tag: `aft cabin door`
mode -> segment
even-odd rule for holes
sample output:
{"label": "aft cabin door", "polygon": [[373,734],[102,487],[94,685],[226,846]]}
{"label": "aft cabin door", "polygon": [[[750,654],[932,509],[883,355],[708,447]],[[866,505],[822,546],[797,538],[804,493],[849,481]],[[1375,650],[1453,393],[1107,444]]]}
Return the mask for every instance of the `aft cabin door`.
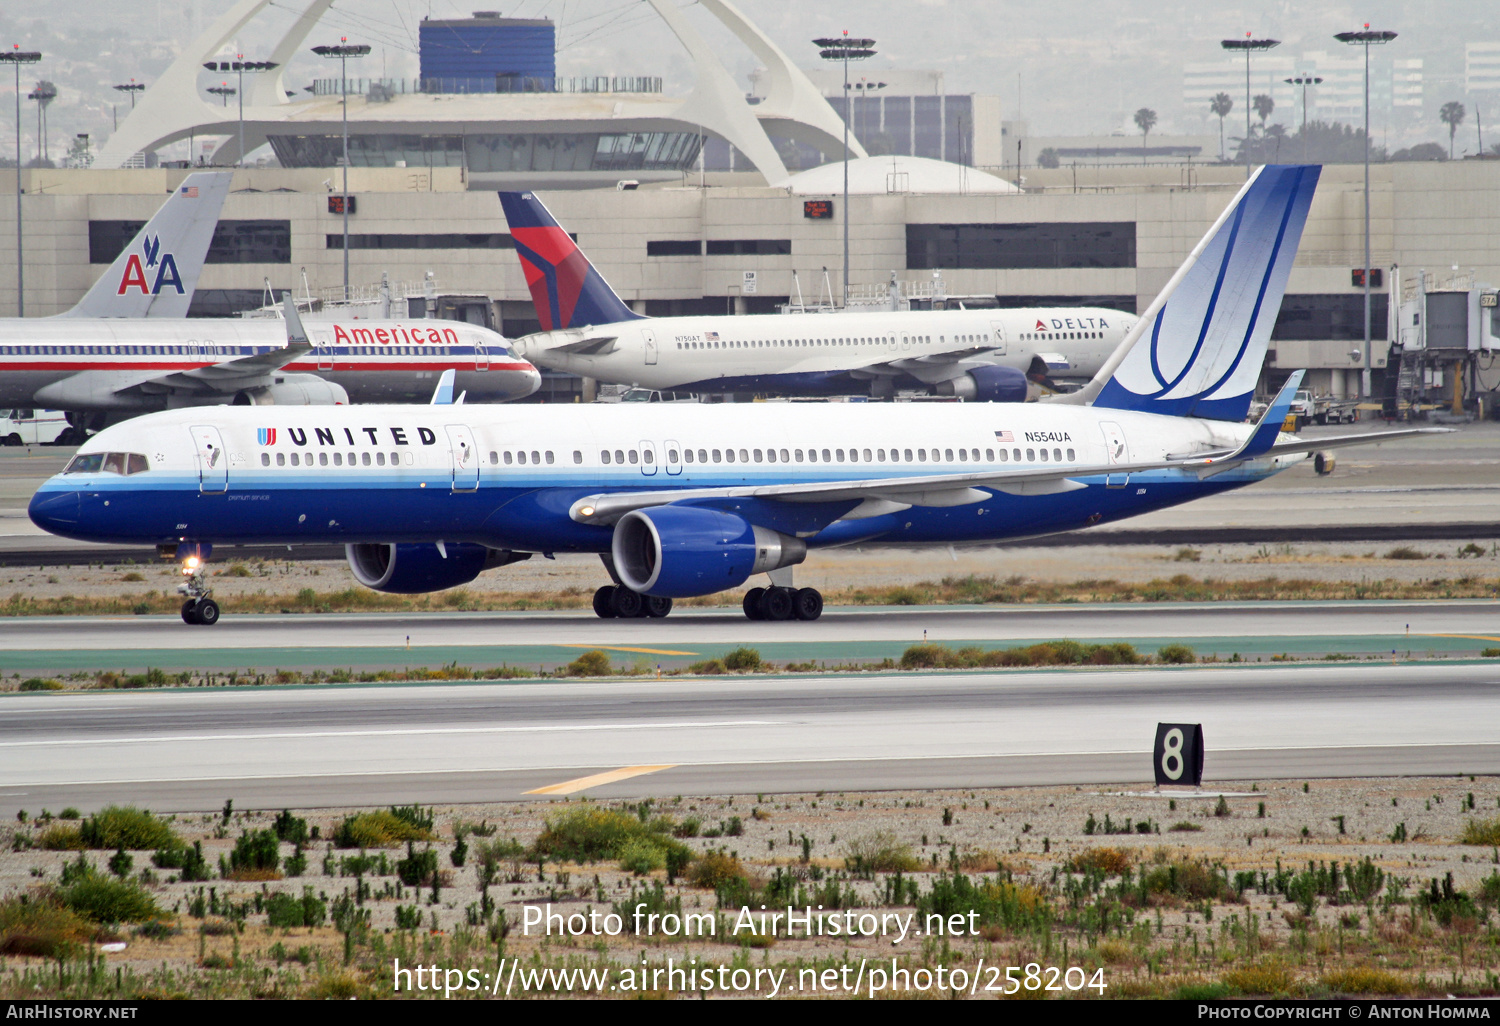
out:
{"label": "aft cabin door", "polygon": [[991,330],[989,344],[995,347],[993,351],[995,355],[1005,355],[1007,342],[1003,322],[996,320],[990,322]]}
{"label": "aft cabin door", "polygon": [[653,476],[657,473],[658,465],[658,456],[655,443],[644,440],[640,442],[641,456],[640,470],[644,476]]}
{"label": "aft cabin door", "polygon": [[227,488],[228,456],[218,429],[212,426],[195,426],[190,428],[196,448],[200,482],[200,491],[204,493],[225,493]]}
{"label": "aft cabin door", "polygon": [[[1107,462],[1111,465],[1130,463],[1130,459],[1126,439],[1120,426],[1113,422],[1101,422],[1100,426],[1103,433],[1107,451]],[[1108,474],[1106,478],[1106,488],[1125,488],[1129,482],[1129,474]]]}
{"label": "aft cabin door", "polygon": [[652,330],[648,329],[641,329],[641,335],[644,351],[644,361],[646,365],[657,365],[657,343]]}
{"label": "aft cabin door", "polygon": [[446,432],[449,439],[452,471],[452,491],[477,491],[479,480],[479,455],[471,429],[465,425],[446,425]]}

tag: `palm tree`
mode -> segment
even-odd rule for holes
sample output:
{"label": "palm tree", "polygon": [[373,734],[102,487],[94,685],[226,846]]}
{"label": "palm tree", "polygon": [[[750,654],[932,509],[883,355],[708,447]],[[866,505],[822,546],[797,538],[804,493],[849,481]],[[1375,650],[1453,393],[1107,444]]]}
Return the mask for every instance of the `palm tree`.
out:
{"label": "palm tree", "polygon": [[1457,128],[1464,120],[1466,113],[1464,105],[1456,101],[1449,101],[1441,107],[1439,114],[1440,121],[1449,126],[1450,132],[1450,149],[1449,160],[1453,159],[1453,150],[1454,138]]}
{"label": "palm tree", "polygon": [[1267,119],[1274,110],[1275,104],[1271,96],[1264,94],[1260,94],[1253,97],[1252,107],[1261,122],[1262,134],[1264,134]]}
{"label": "palm tree", "polygon": [[1219,92],[1212,100],[1210,104],[1211,113],[1217,116],[1221,123],[1221,140],[1220,157],[1221,161],[1225,159],[1224,142],[1224,118],[1233,110],[1233,100],[1227,93]]}
{"label": "palm tree", "polygon": [[1158,122],[1156,111],[1144,107],[1137,110],[1134,115],[1134,122],[1143,134],[1143,143],[1142,158],[1144,164],[1146,160],[1146,140],[1152,127]]}
{"label": "palm tree", "polygon": [[1274,139],[1274,153],[1270,162],[1279,164],[1279,151],[1281,144],[1287,137],[1285,125],[1279,124],[1271,126],[1265,130],[1264,137],[1268,142]]}

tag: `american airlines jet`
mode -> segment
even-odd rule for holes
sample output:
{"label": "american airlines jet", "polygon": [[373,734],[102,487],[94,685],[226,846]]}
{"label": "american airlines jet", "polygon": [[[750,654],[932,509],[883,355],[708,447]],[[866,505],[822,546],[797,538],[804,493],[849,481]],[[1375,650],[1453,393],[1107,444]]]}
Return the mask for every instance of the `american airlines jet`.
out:
{"label": "american airlines jet", "polygon": [[206,405],[327,405],[354,402],[408,402],[426,399],[443,370],[457,371],[457,388],[475,402],[499,402],[528,397],[540,387],[540,372],[526,360],[516,357],[504,337],[483,327],[446,320],[366,320],[351,318],[312,323],[303,346],[288,346],[284,321],[185,317],[233,173],[190,174],[73,310],[53,318],[0,318],[0,408],[43,408],[67,411],[72,427],[58,442],[73,445],[111,420],[147,411]]}
{"label": "american airlines jet", "polygon": [[149,544],[184,563],[184,621],[209,625],[220,618],[200,566],[215,544],[343,542],[355,579],[378,592],[429,592],[469,583],[486,569],[557,551],[598,553],[613,581],[595,594],[595,612],[604,617],[666,616],[674,599],[738,588],[760,573],[770,580],[747,591],[742,605],[749,618],[817,620],[823,607],[817,590],[794,587],[792,572],[812,548],[845,545],[956,545],[1037,536],[1109,522],[1255,483],[1306,459],[1308,452],[1442,429],[1415,429],[1304,440],[1279,431],[1302,374],[1295,374],[1256,425],[1244,423],[1316,184],[1318,167],[1266,166],[1252,176],[1085,390],[1050,401],[1027,404],[704,405],[476,407],[442,404],[293,410],[217,409],[155,413],[102,431],[34,495],[28,514],[45,531],[86,541]]}
{"label": "american airlines jet", "polygon": [[533,193],[501,192],[500,197],[543,331],[517,340],[517,352],[543,367],[611,382],[653,389],[711,393],[754,392],[806,396],[865,394],[881,397],[912,389],[982,401],[1025,401],[1033,390],[1028,383],[1050,385],[1052,376],[1091,378],[1136,322],[1135,315],[1099,308],[1043,308],[813,314],[644,318],[627,307]]}

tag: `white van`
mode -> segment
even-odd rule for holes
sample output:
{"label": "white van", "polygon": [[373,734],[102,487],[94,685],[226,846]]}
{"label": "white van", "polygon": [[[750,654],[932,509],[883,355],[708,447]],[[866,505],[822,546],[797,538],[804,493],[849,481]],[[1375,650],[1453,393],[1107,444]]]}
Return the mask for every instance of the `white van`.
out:
{"label": "white van", "polygon": [[0,410],[0,444],[9,446],[57,444],[60,437],[68,431],[70,426],[63,411],[27,409]]}

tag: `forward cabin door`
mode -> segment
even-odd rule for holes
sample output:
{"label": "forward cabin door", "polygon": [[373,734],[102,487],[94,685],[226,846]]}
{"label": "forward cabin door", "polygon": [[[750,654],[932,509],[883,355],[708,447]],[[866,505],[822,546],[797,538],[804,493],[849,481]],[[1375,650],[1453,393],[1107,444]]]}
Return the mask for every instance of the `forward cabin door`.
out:
{"label": "forward cabin door", "polygon": [[666,455],[665,470],[668,475],[679,475],[682,471],[682,467],[680,451],[678,444],[675,440],[665,440],[664,445]]}
{"label": "forward cabin door", "polygon": [[657,365],[657,343],[652,329],[640,329],[644,352],[644,361],[646,365]]}
{"label": "forward cabin door", "polygon": [[[1117,423],[1104,421],[1100,423],[1107,450],[1107,461],[1110,465],[1123,464],[1130,461],[1127,443],[1123,431]],[[1125,488],[1129,482],[1129,474],[1108,474],[1106,478],[1106,488]]]}
{"label": "forward cabin door", "polygon": [[476,371],[487,371],[489,368],[489,356],[487,348],[482,338],[476,337],[473,344]]}
{"label": "forward cabin door", "polygon": [[658,468],[658,456],[655,443],[643,439],[640,443],[641,456],[640,471],[645,476],[655,476]]}
{"label": "forward cabin door", "polygon": [[200,492],[212,494],[227,492],[228,466],[228,456],[217,428],[212,426],[192,426],[190,430],[195,443],[200,480]]}
{"label": "forward cabin door", "polygon": [[446,432],[450,442],[450,447],[452,474],[452,491],[477,491],[479,480],[479,455],[471,429],[465,425],[446,425]]}

